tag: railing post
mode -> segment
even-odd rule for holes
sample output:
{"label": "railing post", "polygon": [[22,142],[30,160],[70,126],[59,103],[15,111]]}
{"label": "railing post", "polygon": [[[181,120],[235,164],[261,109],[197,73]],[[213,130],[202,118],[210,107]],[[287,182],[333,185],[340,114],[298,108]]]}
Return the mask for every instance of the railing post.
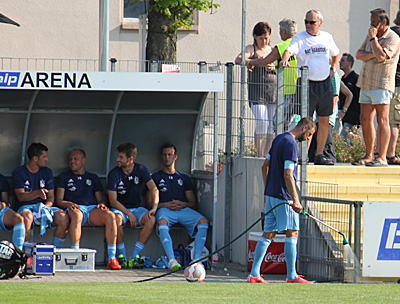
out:
{"label": "railing post", "polygon": [[207,73],[207,63],[204,61],[200,61],[199,63],[198,61],[199,69],[199,73]]}
{"label": "railing post", "polygon": [[[226,76],[226,138],[225,153],[226,157],[225,172],[225,226],[224,243],[227,244],[231,241],[231,215],[232,193],[232,156],[232,149],[231,145],[232,131],[232,110],[233,88],[233,68],[234,64],[231,62],[226,64],[227,69]],[[225,262],[231,262],[231,248],[230,246],[225,249],[224,254],[225,258]]]}
{"label": "railing post", "polygon": [[[354,203],[355,211],[355,218],[354,239],[354,253],[358,262],[359,260],[360,262],[361,253],[361,210],[363,203],[364,202],[356,202]],[[358,282],[361,275],[360,270],[360,266],[359,262],[358,263],[354,263],[354,282]]]}
{"label": "railing post", "polygon": [[111,65],[111,72],[115,72],[115,64],[117,61],[117,59],[116,58],[112,58],[110,59]]}
{"label": "railing post", "polygon": [[150,72],[158,72],[158,60],[151,60],[150,63]]}
{"label": "railing post", "polygon": [[[308,100],[309,96],[308,89],[308,67],[301,67],[301,80],[300,85],[301,85],[300,89],[301,99],[300,97],[301,105],[301,118],[308,116]],[[305,197],[306,193],[307,168],[307,159],[308,155],[307,146],[307,141],[301,142],[300,161],[301,166],[300,177],[300,195]]]}
{"label": "railing post", "polygon": [[284,132],[284,68],[279,68],[277,71],[277,91],[276,112],[276,116],[275,114],[276,120],[276,135],[280,134]]}

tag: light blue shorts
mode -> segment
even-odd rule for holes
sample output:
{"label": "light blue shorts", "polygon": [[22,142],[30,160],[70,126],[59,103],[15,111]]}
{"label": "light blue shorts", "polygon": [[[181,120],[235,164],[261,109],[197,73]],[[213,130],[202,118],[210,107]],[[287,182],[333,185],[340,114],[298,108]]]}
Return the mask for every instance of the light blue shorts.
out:
{"label": "light blue shorts", "polygon": [[[173,210],[166,208],[161,208],[157,211],[156,216],[156,223],[162,218],[167,220],[169,228],[175,224],[179,223],[184,226],[187,230],[190,236],[193,238],[195,237],[197,233],[196,226],[200,218],[203,218],[204,216],[198,212],[188,207],[178,210]],[[157,232],[158,234],[158,227]]]}
{"label": "light blue shorts", "polygon": [[[79,207],[83,215],[83,217],[82,226],[86,225],[90,225],[93,226],[89,221],[89,213],[98,206],[96,205],[79,205]],[[65,212],[68,213],[68,209],[66,209]]]}
{"label": "light blue shorts", "polygon": [[[276,208],[271,212],[265,216],[264,225],[264,232],[272,232],[276,231],[279,232],[283,232],[287,230],[299,230],[299,214],[294,211],[290,205],[285,204]],[[272,208],[281,203],[287,201],[268,196],[266,196],[265,205],[265,213],[268,213]]]}
{"label": "light blue shorts", "polygon": [[9,227],[5,226],[3,221],[4,215],[8,210],[12,210],[8,207],[4,207],[4,208],[0,210],[0,230],[5,231],[12,231],[13,229],[13,227]]}
{"label": "light blue shorts", "polygon": [[370,90],[365,89],[361,89],[360,92],[359,99],[359,103],[362,104],[370,104],[374,105],[385,104],[390,104],[393,94],[392,92],[384,89]]}
{"label": "light blue shorts", "polygon": [[[136,208],[127,208],[128,210],[132,212],[137,219],[139,224],[135,227],[140,228],[143,226],[141,223],[142,218],[149,210],[143,207],[140,207]],[[129,219],[128,215],[127,215],[120,210],[115,208],[110,208],[110,210],[116,214],[121,214],[123,218],[123,225],[125,226]]]}
{"label": "light blue shorts", "polygon": [[[24,212],[28,211],[32,213],[33,213],[36,208],[35,206],[38,204],[32,204],[30,205],[24,205],[19,208],[17,212],[20,214],[22,214]],[[58,211],[59,210],[63,210],[57,207],[50,207],[53,212],[54,213]],[[50,227],[50,228],[54,229],[58,226],[55,226],[51,224]]]}

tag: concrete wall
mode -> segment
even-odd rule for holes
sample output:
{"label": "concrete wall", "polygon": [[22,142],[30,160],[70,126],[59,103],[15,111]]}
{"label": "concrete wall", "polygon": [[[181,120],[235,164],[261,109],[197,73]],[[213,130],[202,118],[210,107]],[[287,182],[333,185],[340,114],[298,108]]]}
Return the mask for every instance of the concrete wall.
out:
{"label": "concrete wall", "polygon": [[[99,59],[99,0],[89,0],[85,1],[75,0],[66,1],[56,0],[22,0],[20,1],[2,1],[2,13],[21,24],[19,28],[10,25],[0,24],[3,40],[1,57]],[[355,53],[365,37],[369,26],[370,10],[379,7],[386,9],[392,22],[399,7],[399,0],[346,0],[326,1],[310,0],[304,1],[288,0],[283,3],[279,1],[252,0],[247,2],[246,43],[252,43],[251,29],[259,21],[268,21],[272,27],[271,46],[280,42],[278,22],[284,18],[292,18],[297,22],[299,31],[304,31],[304,16],[306,11],[312,8],[319,9],[324,16],[323,30],[330,32],[334,37],[341,51]],[[241,24],[242,0],[218,0],[221,7],[210,13],[199,12],[198,31],[180,31],[178,39],[178,61],[191,62],[203,61],[212,62],[232,62],[241,49]],[[121,29],[123,0],[110,0],[110,56],[122,60],[139,60],[139,30]],[[361,63],[357,62],[355,69],[359,71]]]}

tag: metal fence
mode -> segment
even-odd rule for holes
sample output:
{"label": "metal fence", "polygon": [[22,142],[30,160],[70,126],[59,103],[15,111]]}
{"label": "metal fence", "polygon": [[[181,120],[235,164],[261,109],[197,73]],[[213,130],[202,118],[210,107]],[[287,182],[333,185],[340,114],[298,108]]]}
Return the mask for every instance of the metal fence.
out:
{"label": "metal fence", "polygon": [[299,243],[298,268],[300,272],[308,277],[318,280],[348,282],[359,282],[361,274],[360,261],[362,248],[361,243],[361,209],[363,202],[341,200],[337,199],[337,185],[319,183],[307,182],[309,192],[308,196],[302,196],[302,205],[308,213],[332,227],[343,233],[347,239],[349,244],[345,246],[343,236],[311,218],[307,217],[301,217],[300,224]]}

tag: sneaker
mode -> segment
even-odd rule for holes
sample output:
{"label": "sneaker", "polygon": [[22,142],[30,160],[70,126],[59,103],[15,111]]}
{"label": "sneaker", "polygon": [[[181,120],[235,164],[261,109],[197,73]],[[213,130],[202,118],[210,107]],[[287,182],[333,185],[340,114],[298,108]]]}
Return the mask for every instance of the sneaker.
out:
{"label": "sneaker", "polygon": [[302,278],[305,277],[301,275],[297,275],[294,280],[288,280],[287,278],[287,283],[299,283],[310,284],[314,284],[314,281],[309,281]]}
{"label": "sneaker", "polygon": [[126,259],[124,255],[122,254],[121,253],[118,257],[118,263],[120,264],[121,268],[125,268],[124,269],[128,267],[128,264]]}
{"label": "sneaker", "polygon": [[263,279],[262,275],[258,276],[259,277],[254,277],[249,274],[247,280],[248,283],[264,283],[268,284],[268,282]]}
{"label": "sneaker", "polygon": [[177,270],[182,267],[181,266],[176,260],[177,259],[171,259],[168,264],[169,268],[173,271]]}
{"label": "sneaker", "polygon": [[113,270],[121,270],[121,266],[116,258],[112,258],[108,261],[107,266],[107,268]]}
{"label": "sneaker", "polygon": [[136,258],[129,260],[128,265],[129,268],[132,269],[143,269],[145,267],[143,259],[140,258],[138,254],[136,257]]}

